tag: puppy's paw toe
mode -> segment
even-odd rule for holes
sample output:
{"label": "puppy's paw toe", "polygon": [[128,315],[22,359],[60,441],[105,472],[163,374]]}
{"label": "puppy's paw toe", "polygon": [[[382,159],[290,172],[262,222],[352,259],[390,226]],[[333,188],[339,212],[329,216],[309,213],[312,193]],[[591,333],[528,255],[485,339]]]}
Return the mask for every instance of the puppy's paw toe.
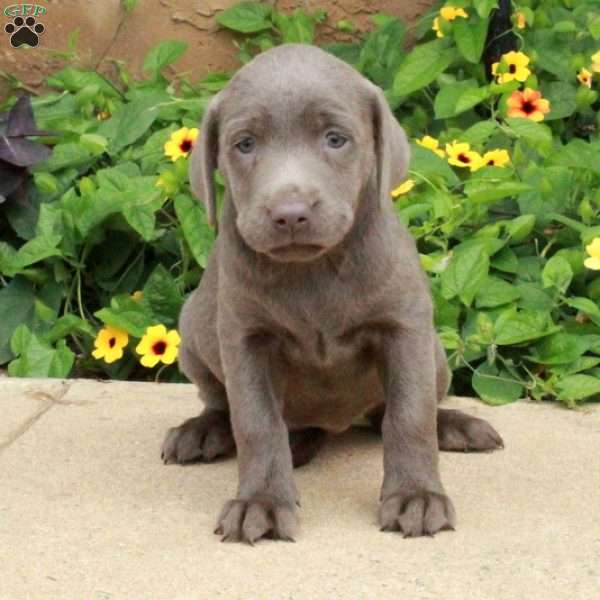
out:
{"label": "puppy's paw toe", "polygon": [[183,424],[168,431],[162,446],[161,457],[165,464],[194,462],[199,461],[209,462],[222,455],[230,454],[236,448],[232,433],[228,413],[221,411],[207,411],[198,417],[187,420]]}
{"label": "puppy's paw toe", "polygon": [[455,410],[441,409],[438,418],[438,441],[440,450],[449,451],[476,452],[488,452],[505,447],[503,440],[493,427],[487,421]]}
{"label": "puppy's paw toe", "polygon": [[417,493],[406,494],[401,492],[388,496],[382,503],[380,507],[379,516],[382,531],[401,531],[405,537],[432,536],[436,533],[443,530],[454,529],[455,521],[455,512],[452,502],[446,495],[428,491],[415,492]]}
{"label": "puppy's paw toe", "polygon": [[217,522],[215,533],[222,536],[222,541],[246,542],[252,545],[258,540],[262,538],[290,541],[294,541],[294,535],[297,525],[297,520],[294,507],[277,499],[273,495],[264,494],[255,496],[248,500],[231,500],[226,503]]}

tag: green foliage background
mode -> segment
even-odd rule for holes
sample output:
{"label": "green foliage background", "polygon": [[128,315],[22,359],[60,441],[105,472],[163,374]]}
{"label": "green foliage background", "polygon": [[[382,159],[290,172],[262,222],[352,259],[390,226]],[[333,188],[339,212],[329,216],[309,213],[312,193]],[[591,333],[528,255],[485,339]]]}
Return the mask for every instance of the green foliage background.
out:
{"label": "green foliage background", "polygon": [[[410,176],[418,185],[395,203],[399,218],[411,228],[429,276],[436,307],[436,323],[454,371],[454,393],[480,395],[486,403],[505,403],[527,395],[537,399],[557,399],[569,405],[600,397],[600,273],[584,268],[585,246],[600,235],[600,150],[597,82],[590,89],[578,83],[577,74],[600,48],[600,7],[596,0],[522,0],[514,5],[528,19],[525,29],[514,29],[520,49],[531,58],[532,75],[524,85],[541,91],[553,108],[542,124],[506,116],[506,99],[518,85],[489,82],[482,60],[490,14],[497,4],[495,0],[458,0],[451,5],[464,8],[470,17],[442,23],[444,37],[437,39],[431,27],[439,6],[423,17],[412,32],[391,16],[374,15],[372,32],[359,40],[350,21],[334,24],[357,40],[325,46],[384,89],[391,107],[413,140],[428,133],[443,144],[456,140],[469,143],[477,151],[506,148],[512,160],[505,168],[485,167],[473,173],[450,167],[445,159],[414,143]],[[147,326],[159,323],[175,328],[182,301],[200,280],[214,237],[200,204],[191,196],[187,180],[187,160],[169,161],[162,148],[174,130],[197,125],[211,96],[226,84],[231,74],[218,72],[193,85],[185,74],[168,81],[163,72],[187,50],[182,42],[168,41],[156,46],[145,59],[146,79],[135,82],[123,63],[117,63],[119,78],[112,82],[97,73],[69,66],[49,77],[47,83],[56,91],[32,99],[38,127],[57,133],[48,140],[54,147],[51,159],[32,170],[26,202],[8,201],[0,209],[0,364],[8,363],[9,374],[20,376],[84,376],[179,380],[175,366],[154,372],[141,367],[132,349]],[[282,13],[264,4],[246,3],[220,13],[219,24],[240,34],[237,44],[241,63],[280,42],[312,43],[326,13]],[[132,338],[126,357],[111,366],[90,357],[95,335],[103,323],[126,329]],[[417,42],[410,51],[403,49],[407,34]],[[143,289],[143,301],[132,300],[130,294]]]}

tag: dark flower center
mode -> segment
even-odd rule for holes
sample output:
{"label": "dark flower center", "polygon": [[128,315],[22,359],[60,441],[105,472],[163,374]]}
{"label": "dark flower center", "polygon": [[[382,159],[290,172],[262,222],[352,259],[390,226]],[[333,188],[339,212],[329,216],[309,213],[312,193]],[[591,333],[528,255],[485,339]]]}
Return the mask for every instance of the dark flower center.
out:
{"label": "dark flower center", "polygon": [[493,166],[495,164],[494,159],[489,159],[487,163],[487,165],[489,165]]}
{"label": "dark flower center", "polygon": [[114,337],[111,337],[108,342],[110,348],[113,348],[115,346],[116,340]]}
{"label": "dark flower center", "polygon": [[192,143],[191,141],[186,139],[180,145],[180,149],[181,151],[186,153],[190,151],[192,147]]}
{"label": "dark flower center", "polygon": [[515,73],[517,69],[515,64],[510,64],[508,69],[509,73],[513,74]]}
{"label": "dark flower center", "polygon": [[161,355],[165,353],[167,346],[167,345],[163,340],[156,342],[152,347],[153,352],[157,355]]}
{"label": "dark flower center", "polygon": [[457,157],[459,161],[460,161],[464,163],[470,163],[470,158],[464,154],[462,153],[460,153]]}
{"label": "dark flower center", "polygon": [[532,102],[528,101],[524,101],[522,104],[522,109],[526,114],[530,114],[533,113],[536,109],[535,105]]}

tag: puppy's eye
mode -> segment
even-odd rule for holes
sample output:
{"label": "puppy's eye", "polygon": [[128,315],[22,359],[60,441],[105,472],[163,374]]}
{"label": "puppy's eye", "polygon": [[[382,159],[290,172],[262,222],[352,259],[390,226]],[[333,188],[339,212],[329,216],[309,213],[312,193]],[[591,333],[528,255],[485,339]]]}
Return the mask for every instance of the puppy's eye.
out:
{"label": "puppy's eye", "polygon": [[342,147],[346,144],[348,140],[345,136],[335,131],[329,131],[326,135],[327,145],[331,148],[337,149]]}
{"label": "puppy's eye", "polygon": [[248,154],[252,152],[256,146],[256,142],[255,138],[249,136],[244,138],[234,146],[243,154]]}

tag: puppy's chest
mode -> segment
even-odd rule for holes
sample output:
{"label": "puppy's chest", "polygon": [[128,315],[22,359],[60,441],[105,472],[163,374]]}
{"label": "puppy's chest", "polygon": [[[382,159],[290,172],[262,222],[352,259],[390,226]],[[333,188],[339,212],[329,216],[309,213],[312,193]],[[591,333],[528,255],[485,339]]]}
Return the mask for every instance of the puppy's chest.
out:
{"label": "puppy's chest", "polygon": [[350,367],[355,366],[359,368],[371,363],[374,359],[380,344],[380,332],[367,324],[348,326],[333,318],[328,322],[320,321],[316,322],[309,318],[298,318],[287,327],[280,338],[279,348],[282,358],[289,362],[298,366],[322,369],[331,369],[339,366]]}

